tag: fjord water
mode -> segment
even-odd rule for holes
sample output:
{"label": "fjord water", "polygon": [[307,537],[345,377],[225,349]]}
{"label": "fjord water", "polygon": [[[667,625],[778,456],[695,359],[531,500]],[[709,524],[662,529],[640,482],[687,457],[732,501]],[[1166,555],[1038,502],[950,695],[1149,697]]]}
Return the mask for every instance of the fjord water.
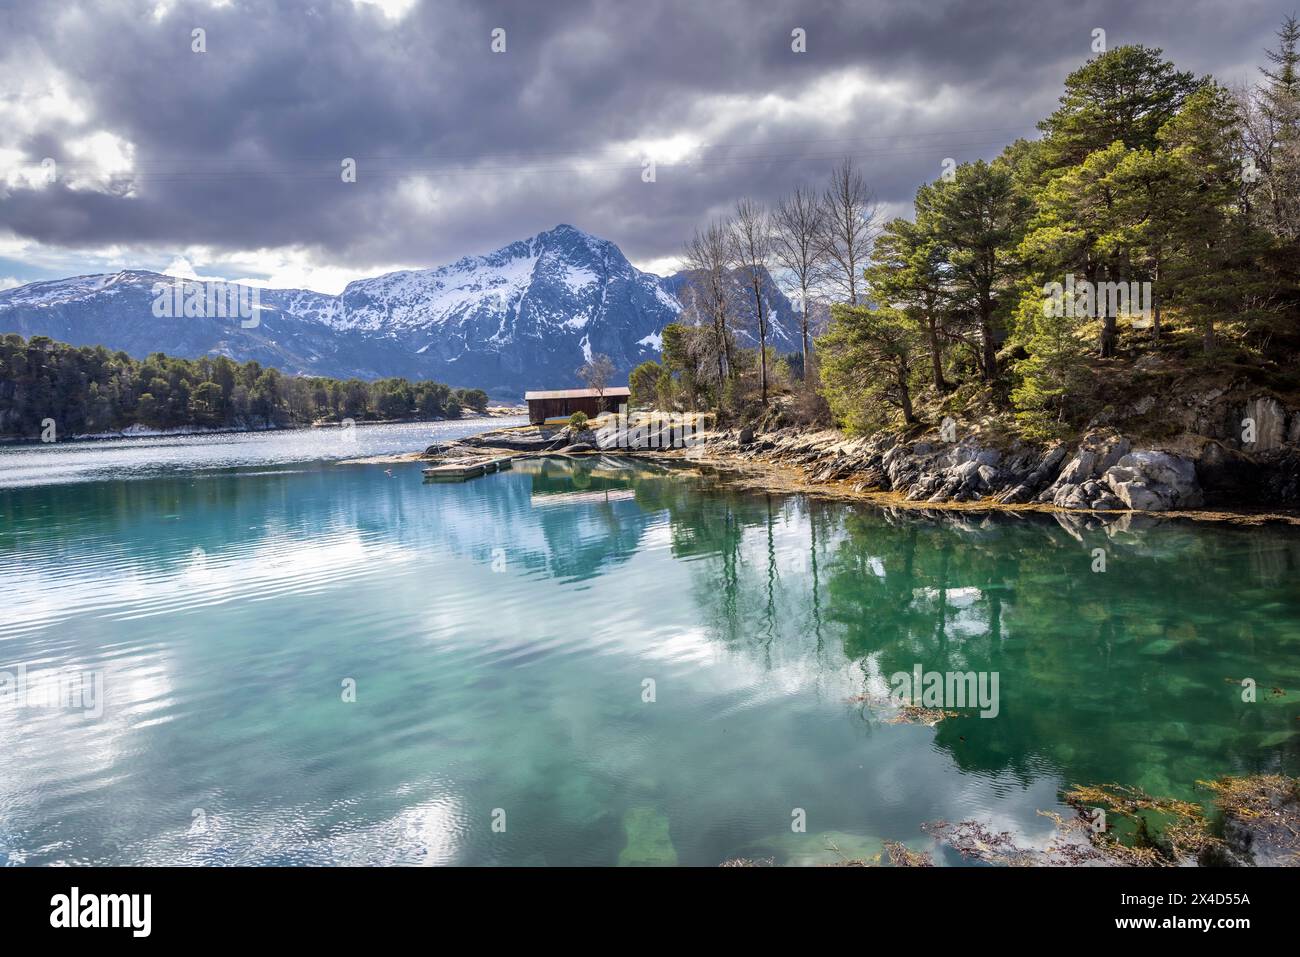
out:
{"label": "fjord water", "polygon": [[[25,864],[717,864],[735,856],[805,864],[877,855],[886,839],[929,850],[925,821],[979,819],[1028,843],[1046,841],[1063,786],[1118,782],[1160,795],[1205,800],[1196,780],[1257,771],[1300,772],[1300,591],[1300,537],[1292,528],[1122,520],[1104,528],[1053,516],[922,515],[728,489],[713,478],[621,459],[533,462],[462,484],[423,484],[418,464],[351,465],[310,434],[150,440],[0,451],[0,582],[0,668],[102,674],[102,715],[0,702],[0,862]],[[923,669],[999,673],[999,714],[983,719],[970,709],[933,727],[890,723],[888,675]],[[418,448],[459,425],[357,429],[363,453]],[[1258,701],[1242,702],[1240,679],[1257,681]],[[806,813],[807,833],[791,831],[794,809]],[[1105,549],[1106,572],[1094,572],[1095,549]]]}

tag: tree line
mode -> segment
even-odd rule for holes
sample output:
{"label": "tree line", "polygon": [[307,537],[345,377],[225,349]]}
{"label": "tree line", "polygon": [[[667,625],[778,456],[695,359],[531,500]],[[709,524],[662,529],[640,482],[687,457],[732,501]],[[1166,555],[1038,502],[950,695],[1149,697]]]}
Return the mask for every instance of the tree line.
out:
{"label": "tree line", "polygon": [[142,361],[101,346],[76,347],[39,335],[27,340],[16,334],[0,335],[0,435],[36,438],[50,419],[61,436],[117,430],[136,424],[162,429],[181,427],[236,428],[304,426],[320,421],[427,420],[459,417],[464,410],[485,411],[489,397],[479,389],[454,389],[442,383],[391,378],[372,381],[290,376],[254,361],[239,363],[223,356],[183,359],[154,352]]}
{"label": "tree line", "polygon": [[[680,406],[703,405],[742,416],[768,405],[771,371],[824,400],[836,423],[857,431],[918,422],[917,398],[968,408],[974,401],[1039,437],[1069,429],[1081,394],[1095,387],[1121,352],[1157,351],[1208,370],[1244,361],[1284,368],[1300,354],[1300,274],[1300,23],[1288,16],[1254,86],[1236,90],[1180,70],[1157,49],[1131,44],[1100,53],[1068,76],[1058,109],[1039,123],[1040,138],[1013,141],[993,160],[951,164],[916,192],[914,216],[884,222],[864,176],[850,158],[838,164],[823,189],[800,186],[770,208],[742,198],[729,216],[707,223],[685,246],[689,282],[680,323],[665,330],[661,360],[633,370],[633,398]],[[802,354],[775,358],[767,348],[770,320],[759,286],[763,270],[770,270],[800,307]],[[810,316],[819,307],[831,311],[828,331],[810,343]],[[738,351],[733,333],[741,327],[757,330],[758,349]],[[751,290],[750,303],[739,305],[726,289],[737,276]]]}

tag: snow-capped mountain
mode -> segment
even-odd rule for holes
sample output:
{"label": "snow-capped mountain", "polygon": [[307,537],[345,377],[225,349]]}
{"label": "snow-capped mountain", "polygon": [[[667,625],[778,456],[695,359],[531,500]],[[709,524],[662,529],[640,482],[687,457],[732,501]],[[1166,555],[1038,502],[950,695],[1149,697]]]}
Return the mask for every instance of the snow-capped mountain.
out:
{"label": "snow-capped mountain", "polygon": [[[337,297],[300,289],[257,289],[260,306],[255,325],[232,318],[155,316],[156,284],[174,285],[177,280],[151,272],[133,271],[35,283],[0,292],[0,332],[45,336],[79,345],[101,345],[139,357],[155,351],[186,357],[221,354],[240,361],[255,360],[289,373],[372,379],[385,376],[434,379],[456,386],[483,388],[496,397],[517,399],[525,389],[576,386],[576,369],[593,354],[608,354],[623,377],[638,363],[658,355],[661,330],[682,312],[678,294],[689,279],[681,274],[664,278],[634,269],[616,245],[565,224],[482,256],[470,256],[441,268],[395,272],[351,283]],[[769,343],[780,352],[798,351],[798,318],[788,301],[770,280],[764,284],[765,298],[773,316]],[[201,286],[184,282],[184,298]],[[742,329],[739,338],[749,346],[754,338]]]}

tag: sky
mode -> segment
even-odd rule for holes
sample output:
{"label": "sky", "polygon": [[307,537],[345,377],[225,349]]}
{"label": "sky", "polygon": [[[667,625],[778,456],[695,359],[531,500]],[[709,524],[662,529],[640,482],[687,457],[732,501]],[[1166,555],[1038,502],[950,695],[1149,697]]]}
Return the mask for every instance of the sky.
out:
{"label": "sky", "polygon": [[[840,157],[853,156],[886,215],[908,215],[916,187],[942,174],[944,159],[990,158],[1054,109],[1065,76],[1091,56],[1097,29],[1109,47],[1131,42],[1160,47],[1181,68],[1234,85],[1253,83],[1288,4],[1261,0],[996,0],[881,2],[877,0],[544,0],[319,0],[315,3],[255,0],[0,0],[0,289],[39,279],[135,268],[336,293],[349,281],[401,268],[431,268],[569,223],[615,243],[642,270],[672,272],[692,231],[746,196],[770,203],[798,184],[819,187]],[[345,183],[346,160],[355,162],[355,181]]]}

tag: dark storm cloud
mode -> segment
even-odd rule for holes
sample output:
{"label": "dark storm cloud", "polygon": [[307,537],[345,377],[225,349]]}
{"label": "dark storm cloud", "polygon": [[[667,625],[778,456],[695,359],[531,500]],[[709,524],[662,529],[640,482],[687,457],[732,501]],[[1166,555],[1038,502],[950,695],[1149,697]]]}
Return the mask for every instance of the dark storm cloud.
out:
{"label": "dark storm cloud", "polygon": [[[25,238],[60,247],[204,245],[226,250],[309,246],[316,261],[357,268],[397,262],[435,264],[567,221],[614,240],[638,260],[674,255],[695,224],[745,193],[770,200],[798,181],[817,182],[841,153],[857,155],[880,199],[901,212],[919,183],[936,177],[943,158],[990,156],[1052,109],[1066,73],[1088,57],[1092,28],[1105,28],[1109,45],[1136,41],[1161,47],[1182,67],[1233,82],[1248,79],[1283,12],[1275,2],[1098,2],[1054,5],[1036,0],[954,3],[815,2],[743,3],[732,0],[508,3],[420,1],[400,20],[352,0],[311,3],[174,3],[156,17],[151,3],[27,3],[0,13],[9,59],[0,49],[0,90],[20,89],[15,71],[58,70],[87,115],[43,115],[39,128],[0,132],[0,143],[33,158],[53,155],[77,173],[68,143],[102,130],[135,145],[132,172],[104,189],[0,189],[0,225]],[[708,144],[682,165],[660,166],[654,184],[642,183],[634,141],[665,140],[680,133]],[[358,183],[340,182],[341,158],[358,160]],[[190,52],[190,30],[206,29],[207,54]],[[791,53],[790,31],[807,30],[807,54]],[[506,29],[506,53],[488,50],[493,27]]]}

